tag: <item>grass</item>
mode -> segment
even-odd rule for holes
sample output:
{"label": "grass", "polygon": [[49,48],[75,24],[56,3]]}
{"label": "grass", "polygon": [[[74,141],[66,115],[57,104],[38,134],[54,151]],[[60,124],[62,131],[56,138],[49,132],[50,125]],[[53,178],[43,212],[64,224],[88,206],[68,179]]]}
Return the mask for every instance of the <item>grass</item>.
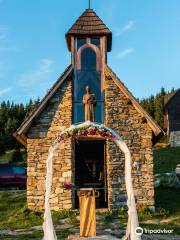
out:
{"label": "grass", "polygon": [[155,204],[157,209],[166,209],[170,214],[174,214],[178,213],[180,217],[180,189],[166,188],[162,188],[158,187],[160,188],[155,188]]}
{"label": "grass", "polygon": [[[23,234],[16,236],[3,236],[1,237],[0,235],[0,239],[5,240],[39,240],[43,238],[43,233],[38,231],[35,231],[35,232],[28,234]],[[58,240],[64,240],[68,237],[69,233],[69,231],[65,229],[66,230],[62,230],[58,232],[57,230],[56,233]]]}
{"label": "grass", "polygon": [[180,147],[173,148],[169,147],[165,148],[157,149],[154,150],[154,174],[161,173],[171,172],[175,170],[177,164],[180,163]]}
{"label": "grass", "polygon": [[[1,192],[0,195],[0,230],[8,230],[25,229],[25,230],[29,229],[34,226],[42,225],[43,221],[43,212],[34,212],[29,210],[26,206],[26,197],[25,193],[20,192],[14,193],[16,192]],[[15,239],[22,240],[37,240],[42,239],[43,235],[42,231],[34,231],[33,229],[33,233],[30,233],[18,234],[18,236],[1,236],[0,234],[0,239],[7,240]],[[64,210],[61,211],[52,213],[53,217],[53,221],[56,225],[60,219],[69,218],[73,220],[78,213],[78,211]],[[61,230],[56,232],[58,239],[66,239],[70,233],[68,229],[63,229]]]}
{"label": "grass", "polygon": [[40,225],[42,224],[43,214],[39,212],[33,212],[26,208],[26,197],[25,193],[5,192],[2,193],[0,193],[0,213],[1,211],[0,218],[0,229],[12,229],[10,230],[23,228],[29,228],[35,225]]}
{"label": "grass", "polygon": [[[180,234],[180,189],[164,188],[160,187],[155,189],[155,200],[156,212],[154,213],[146,208],[144,211],[139,211],[138,214],[141,226],[150,229],[164,228],[169,229],[174,229],[174,234]],[[15,229],[29,229],[34,226],[42,225],[43,219],[43,212],[33,212],[27,209],[26,202],[26,197],[25,193],[0,192],[0,230]],[[180,161],[180,148],[173,148],[165,147],[167,148],[155,149],[154,152],[154,169],[155,173],[160,173],[171,172],[175,170],[176,166]],[[76,216],[78,215],[78,211],[71,211],[64,210],[57,212],[53,212],[53,221],[56,225],[60,219],[69,218],[71,224],[75,226],[77,225],[77,221]],[[120,220],[120,227],[123,228],[127,225],[127,209],[122,208],[117,211],[116,216],[112,211],[108,211],[105,216],[105,223],[110,223],[114,217],[118,217]],[[42,231],[33,231],[33,233],[24,234],[12,237],[8,236],[0,236],[0,239],[7,240],[15,239],[22,240],[20,239],[27,240],[37,240],[42,238]],[[58,239],[65,239],[69,234],[69,229],[65,229],[60,231],[57,231]],[[3,160],[7,162],[11,159],[12,151],[8,151],[6,154],[0,157],[0,163]],[[153,220],[157,220],[159,224],[154,224]],[[146,222],[152,219],[151,223]]]}
{"label": "grass", "polygon": [[[26,197],[25,193],[23,193],[17,192],[19,193],[11,192],[1,192],[0,195],[0,229],[8,229],[12,230],[17,229],[26,229],[34,226],[41,225],[42,225],[43,221],[43,212],[34,212],[28,209],[26,205]],[[69,218],[70,218],[71,222],[73,222],[75,218],[78,214],[78,211],[64,210],[57,212],[52,212],[53,220],[53,221],[56,225],[60,219]]]}
{"label": "grass", "polygon": [[[164,228],[169,229],[173,229],[175,234],[180,234],[180,206],[179,202],[180,196],[180,189],[160,188],[155,188],[156,209],[155,213],[147,209],[143,211],[139,211],[138,214],[141,226],[149,229]],[[26,197],[25,193],[17,192],[19,193],[11,192],[0,192],[0,230],[30,229],[30,227],[34,226],[41,225],[43,221],[43,212],[34,212],[27,209],[26,204]],[[115,214],[111,211],[105,212],[105,223],[109,223],[115,217],[120,219],[120,229],[125,228],[127,223],[127,208],[121,208]],[[53,212],[53,220],[54,224],[58,223],[60,219],[69,218],[70,222],[76,226],[78,222],[74,221],[79,213],[78,211],[64,210],[57,212]],[[9,236],[0,236],[0,239],[7,240],[16,239],[20,240],[22,239],[26,240],[37,239],[37,240],[42,238],[42,232],[34,230],[33,233],[29,233],[11,237]],[[65,239],[69,234],[69,229],[64,229],[60,231],[57,231],[58,239]],[[153,219],[159,220],[158,224],[146,223],[147,220],[155,220]]]}
{"label": "grass", "polygon": [[145,210],[144,212],[139,212],[139,216],[140,222],[142,222],[146,220],[152,220],[154,219],[159,220],[157,224],[148,224],[140,223],[141,227],[149,229],[172,229],[174,230],[174,234],[176,234],[180,235],[180,205],[179,201],[180,197],[180,189],[164,188],[155,188],[155,202],[156,212],[154,213],[149,210]]}

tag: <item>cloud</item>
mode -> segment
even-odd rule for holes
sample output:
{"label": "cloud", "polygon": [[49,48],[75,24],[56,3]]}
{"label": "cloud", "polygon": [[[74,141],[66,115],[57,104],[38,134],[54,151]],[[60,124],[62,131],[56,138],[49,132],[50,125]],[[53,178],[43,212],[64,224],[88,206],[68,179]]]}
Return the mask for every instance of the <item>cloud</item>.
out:
{"label": "cloud", "polygon": [[5,89],[0,89],[0,96],[1,96],[13,90],[11,89],[13,88],[3,88]]}
{"label": "cloud", "polygon": [[120,59],[124,58],[135,51],[135,49],[133,48],[129,48],[125,49],[118,54],[117,57],[118,58]]}
{"label": "cloud", "polygon": [[135,24],[135,21],[130,20],[124,27],[118,30],[115,34],[115,36],[119,36],[123,34],[133,28]]}
{"label": "cloud", "polygon": [[36,65],[31,71],[24,73],[22,73],[19,77],[18,82],[20,86],[25,88],[27,89],[32,86],[34,87],[42,85],[45,85],[51,74],[53,70],[53,67],[54,63],[51,59],[45,58],[43,58],[39,60]]}

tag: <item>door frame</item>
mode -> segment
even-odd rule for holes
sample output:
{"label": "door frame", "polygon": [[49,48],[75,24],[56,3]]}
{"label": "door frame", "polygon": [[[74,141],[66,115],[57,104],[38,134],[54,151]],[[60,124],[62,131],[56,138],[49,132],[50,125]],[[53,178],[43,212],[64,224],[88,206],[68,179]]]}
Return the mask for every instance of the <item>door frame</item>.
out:
{"label": "door frame", "polygon": [[[96,208],[99,209],[108,209],[109,205],[108,192],[108,176],[107,167],[108,169],[107,162],[107,141],[101,138],[93,137],[81,137],[81,138],[77,140],[80,142],[103,142],[104,144],[104,155],[103,162],[104,168],[103,166],[104,172],[104,200],[106,203],[106,207]],[[73,176],[74,186],[76,182],[76,143],[77,145],[76,141],[78,141],[74,139],[72,144],[73,152]],[[73,196],[73,209],[77,209],[77,190],[75,189],[72,194]]]}

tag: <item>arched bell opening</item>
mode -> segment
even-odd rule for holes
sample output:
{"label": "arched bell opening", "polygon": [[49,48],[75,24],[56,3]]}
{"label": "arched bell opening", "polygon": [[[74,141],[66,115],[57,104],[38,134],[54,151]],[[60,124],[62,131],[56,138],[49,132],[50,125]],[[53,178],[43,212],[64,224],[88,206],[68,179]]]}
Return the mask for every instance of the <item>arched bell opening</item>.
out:
{"label": "arched bell opening", "polygon": [[95,46],[96,45],[89,43],[87,43],[78,49],[77,53],[76,62],[76,66],[77,70],[93,70],[100,71],[101,67],[101,56],[99,48]]}

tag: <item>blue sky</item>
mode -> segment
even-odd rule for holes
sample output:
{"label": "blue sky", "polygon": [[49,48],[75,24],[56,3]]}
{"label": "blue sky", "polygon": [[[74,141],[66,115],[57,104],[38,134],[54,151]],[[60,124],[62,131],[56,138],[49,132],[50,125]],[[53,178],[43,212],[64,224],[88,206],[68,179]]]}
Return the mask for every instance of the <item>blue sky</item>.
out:
{"label": "blue sky", "polygon": [[[35,99],[43,96],[56,80],[70,62],[70,55],[66,46],[65,33],[74,22],[88,6],[88,0],[33,0],[29,1],[21,0],[0,0],[0,101],[7,100],[26,103],[30,98]],[[112,52],[108,54],[108,63],[135,96],[141,98],[157,93],[163,85],[168,91],[173,87],[180,88],[180,0],[174,0],[92,0],[92,7],[113,33],[113,45]]]}

